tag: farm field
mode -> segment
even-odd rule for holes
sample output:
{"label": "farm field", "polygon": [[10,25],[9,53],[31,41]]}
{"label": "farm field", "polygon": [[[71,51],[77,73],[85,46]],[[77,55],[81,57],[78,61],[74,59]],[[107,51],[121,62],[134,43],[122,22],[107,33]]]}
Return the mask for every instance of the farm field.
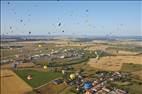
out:
{"label": "farm field", "polygon": [[[16,67],[21,68],[26,68],[24,67],[28,68],[33,67],[36,65],[30,62],[28,63],[24,63],[18,64],[18,66]],[[1,69],[11,69],[12,68],[12,64],[11,63],[9,64],[5,64],[1,66]]]}
{"label": "farm field", "polygon": [[[43,72],[35,70],[28,70],[24,69],[26,70],[19,70],[15,71],[15,73],[31,86],[31,87],[36,88],[42,85],[47,83],[52,80],[62,76],[62,74],[57,72]],[[29,74],[32,75],[32,80],[28,80],[27,77]]]}
{"label": "farm field", "polygon": [[138,64],[142,64],[142,56],[140,55],[136,56],[109,56],[103,57],[99,60],[94,59],[90,59],[88,63],[90,66],[98,69],[112,71],[119,71],[121,68],[123,63],[127,63]]}
{"label": "farm field", "polygon": [[[106,42],[102,43],[94,43],[76,42],[72,42],[68,44],[67,45],[68,41],[53,43],[48,44],[41,42],[36,42],[32,43],[30,40],[29,42],[25,42],[21,43],[24,47],[23,48],[24,53],[19,53],[17,48],[13,50],[7,49],[2,51],[5,55],[2,57],[9,56],[14,56],[13,60],[20,59],[23,60],[23,58],[30,60],[28,62],[22,63],[17,64],[17,67],[15,71],[14,70],[16,76],[31,88],[31,90],[26,91],[27,93],[25,94],[38,94],[34,91],[39,90],[41,94],[77,94],[76,88],[74,86],[70,86],[63,83],[61,84],[56,85],[52,83],[52,81],[59,78],[63,78],[61,70],[65,69],[67,71],[68,75],[68,80],[70,74],[82,71],[81,73],[86,77],[85,80],[91,79],[94,80],[95,75],[97,71],[109,71],[118,72],[118,71],[131,73],[133,78],[141,80],[137,82],[138,84],[135,84],[135,82],[132,82],[132,86],[126,85],[121,85],[117,83],[114,83],[115,86],[119,88],[121,87],[122,89],[127,90],[131,93],[137,92],[140,94],[141,92],[141,85],[139,85],[140,81],[141,83],[142,77],[138,74],[141,74],[142,57],[138,49],[135,53],[135,49],[133,52],[129,51],[125,51],[125,49],[117,51],[119,49],[114,49],[109,47],[114,46],[114,43],[111,44]],[[13,69],[12,64],[13,63],[7,63],[9,64],[5,64],[1,65],[1,69]],[[63,58],[59,57],[65,54],[64,53],[67,55],[77,54],[76,55],[75,57],[71,56]],[[32,80],[27,80],[27,75],[32,75]],[[35,60],[28,58],[34,56],[37,55],[40,57],[33,59]],[[17,54],[22,56],[24,57],[16,58],[16,57]],[[97,52],[99,56],[99,59],[96,58],[97,55],[94,53]],[[46,70],[42,67],[46,65],[48,67]],[[60,53],[51,54],[51,52],[55,52],[53,51]],[[43,47],[38,47],[39,43]],[[76,57],[80,55],[83,55],[83,57]],[[72,49],[72,51],[67,51],[68,49]],[[19,92],[19,90],[15,90],[15,92]],[[137,89],[132,89],[137,86]],[[123,44],[126,48],[128,47],[127,46]],[[13,88],[11,87],[7,87],[11,89]],[[113,53],[113,51],[115,52],[117,53]],[[62,52],[65,51],[66,49],[66,52]],[[50,54],[50,56],[47,55]],[[113,50],[112,52],[110,51]],[[8,58],[10,57],[5,57]],[[50,62],[50,67],[49,65]],[[59,72],[54,72],[57,71]]]}
{"label": "farm field", "polygon": [[42,94],[62,94],[62,90],[63,92],[68,86],[63,83],[58,85],[52,84],[54,83],[50,83],[45,86],[40,88],[39,89],[41,93]]}
{"label": "farm field", "polygon": [[24,94],[30,91],[32,91],[32,87],[30,86],[26,83],[12,71],[10,70],[6,70],[8,69],[4,70],[1,70],[1,77],[0,75],[1,83],[1,94]]}

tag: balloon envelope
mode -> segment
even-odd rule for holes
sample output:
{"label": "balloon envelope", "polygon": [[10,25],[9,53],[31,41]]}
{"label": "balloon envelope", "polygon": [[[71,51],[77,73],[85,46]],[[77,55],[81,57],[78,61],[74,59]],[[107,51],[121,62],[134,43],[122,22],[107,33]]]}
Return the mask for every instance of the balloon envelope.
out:
{"label": "balloon envelope", "polygon": [[44,69],[48,69],[47,68],[46,64],[45,66],[43,66]]}
{"label": "balloon envelope", "polygon": [[90,82],[86,82],[84,85],[84,89],[88,89],[92,88],[92,83]]}
{"label": "balloon envelope", "polygon": [[75,79],[75,74],[70,74],[70,77],[72,80]]}
{"label": "balloon envelope", "polygon": [[42,47],[42,45],[38,45],[38,47]]}

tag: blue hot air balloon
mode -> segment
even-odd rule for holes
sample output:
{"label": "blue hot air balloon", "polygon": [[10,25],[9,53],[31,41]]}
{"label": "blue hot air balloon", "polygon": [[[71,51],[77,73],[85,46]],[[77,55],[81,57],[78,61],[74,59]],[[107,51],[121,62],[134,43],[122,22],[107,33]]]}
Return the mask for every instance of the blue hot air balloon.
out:
{"label": "blue hot air balloon", "polygon": [[88,89],[92,88],[92,83],[90,82],[85,82],[84,85],[84,89]]}

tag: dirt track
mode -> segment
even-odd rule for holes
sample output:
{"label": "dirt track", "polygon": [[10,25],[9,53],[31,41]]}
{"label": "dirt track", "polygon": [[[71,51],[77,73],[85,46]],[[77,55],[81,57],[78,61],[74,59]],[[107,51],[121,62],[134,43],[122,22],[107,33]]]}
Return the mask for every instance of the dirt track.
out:
{"label": "dirt track", "polygon": [[25,93],[30,91],[33,89],[28,85],[16,75],[13,71],[9,70],[1,70],[1,94],[25,94]]}
{"label": "dirt track", "polygon": [[112,71],[116,71],[120,70],[123,63],[129,63],[138,64],[142,64],[142,55],[138,56],[108,56],[100,58],[100,60],[96,60],[95,58],[91,59],[90,60],[88,63],[90,66],[98,69],[108,70]]}

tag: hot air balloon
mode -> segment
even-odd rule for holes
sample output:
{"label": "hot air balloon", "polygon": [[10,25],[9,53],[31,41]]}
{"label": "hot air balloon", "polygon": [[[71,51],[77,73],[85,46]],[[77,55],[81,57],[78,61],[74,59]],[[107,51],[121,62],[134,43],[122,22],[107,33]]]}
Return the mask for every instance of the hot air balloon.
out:
{"label": "hot air balloon", "polygon": [[83,87],[85,88],[83,89],[88,89],[92,88],[92,83],[90,82],[85,82]]}
{"label": "hot air balloon", "polygon": [[28,33],[31,34],[31,32]]}
{"label": "hot air balloon", "polygon": [[58,26],[61,26],[61,23],[59,23]]}
{"label": "hot air balloon", "polygon": [[10,4],[10,2],[6,3],[9,4]]}
{"label": "hot air balloon", "polygon": [[12,29],[11,25],[10,28],[11,29]]}
{"label": "hot air balloon", "polygon": [[44,64],[43,69],[47,69],[47,66],[45,65]]}
{"label": "hot air balloon", "polygon": [[65,70],[62,70],[62,74],[65,74]]}
{"label": "hot air balloon", "polygon": [[28,80],[32,80],[32,76],[30,75],[28,75],[27,78]]}
{"label": "hot air balloon", "polygon": [[23,22],[22,18],[20,21],[21,22]]}
{"label": "hot air balloon", "polygon": [[88,9],[86,9],[86,12],[88,12]]}
{"label": "hot air balloon", "polygon": [[43,46],[39,44],[38,47],[42,47]]}
{"label": "hot air balloon", "polygon": [[74,75],[76,74],[70,74],[70,79],[73,80],[74,80],[76,76]]}
{"label": "hot air balloon", "polygon": [[95,50],[96,59],[99,59],[99,55]]}

